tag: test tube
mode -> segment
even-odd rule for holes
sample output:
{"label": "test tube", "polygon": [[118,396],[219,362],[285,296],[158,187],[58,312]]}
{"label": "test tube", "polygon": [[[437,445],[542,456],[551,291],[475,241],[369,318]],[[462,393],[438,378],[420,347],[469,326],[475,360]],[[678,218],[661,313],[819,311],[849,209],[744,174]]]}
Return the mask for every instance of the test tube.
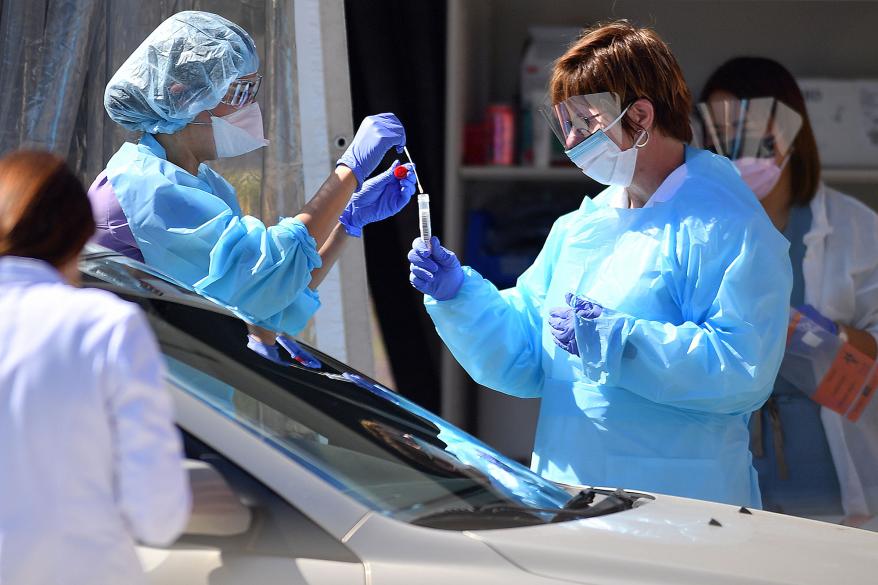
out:
{"label": "test tube", "polygon": [[[429,194],[424,193],[420,183],[416,169],[414,173],[419,193],[418,196],[418,204],[420,236],[422,240],[426,245],[428,250],[431,250],[431,226],[429,202]],[[410,162],[413,162],[407,149],[404,145],[403,149]]]}
{"label": "test tube", "polygon": [[422,240],[426,245],[428,250],[431,250],[431,225],[429,199],[429,194],[422,193],[418,195],[418,208],[419,216],[420,236]]}

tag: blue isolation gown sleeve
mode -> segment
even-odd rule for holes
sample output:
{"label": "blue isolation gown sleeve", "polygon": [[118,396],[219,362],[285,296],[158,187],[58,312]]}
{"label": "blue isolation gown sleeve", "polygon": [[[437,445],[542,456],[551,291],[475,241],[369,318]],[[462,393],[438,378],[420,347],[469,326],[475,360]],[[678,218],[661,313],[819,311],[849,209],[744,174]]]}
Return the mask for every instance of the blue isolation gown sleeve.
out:
{"label": "blue isolation gown sleeve", "polygon": [[241,214],[232,187],[220,177],[203,165],[197,178],[157,157],[143,151],[131,152],[135,145],[126,145],[108,164],[107,173],[146,262],[186,285],[240,313],[256,324],[291,334],[300,332],[320,305],[318,293],[308,288],[311,271],[322,265],[315,243],[302,221],[287,217],[271,228],[254,217]]}
{"label": "blue isolation gown sleeve", "polygon": [[273,330],[295,334],[301,331],[320,306],[319,295],[308,287],[311,271],[321,266],[321,260],[316,248],[316,242],[310,235],[302,221],[287,217],[275,226],[268,227],[252,216],[242,216],[231,219],[211,252],[207,274],[193,285],[196,290],[217,299],[254,319],[259,324]]}
{"label": "blue isolation gown sleeve", "polygon": [[551,277],[551,265],[560,241],[557,221],[543,249],[532,266],[519,277],[515,287],[501,291],[470,267],[464,267],[465,278],[460,290],[454,299],[439,301],[425,295],[425,305],[441,338],[460,364],[476,382],[500,392],[524,398],[541,396],[544,377],[541,361],[541,335],[543,324],[540,314]]}
{"label": "blue isolation gown sleeve", "polygon": [[721,414],[746,414],[760,407],[770,394],[784,348],[792,278],[789,258],[784,245],[763,245],[767,238],[781,237],[758,224],[747,227],[736,244],[729,246],[728,238],[711,238],[702,243],[687,242],[688,254],[684,266],[685,278],[677,286],[678,301],[682,309],[684,322],[676,324],[636,318],[622,312],[607,310],[595,320],[577,319],[575,325],[584,376],[595,383],[623,388],[654,402],[697,411]]}

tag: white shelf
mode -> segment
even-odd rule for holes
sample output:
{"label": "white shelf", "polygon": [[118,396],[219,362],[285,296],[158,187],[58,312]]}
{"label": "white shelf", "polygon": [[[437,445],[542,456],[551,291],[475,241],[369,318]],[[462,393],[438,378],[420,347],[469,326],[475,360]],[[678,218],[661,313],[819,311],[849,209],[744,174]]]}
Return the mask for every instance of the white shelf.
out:
{"label": "white shelf", "polygon": [[[464,166],[459,168],[460,178],[465,180],[496,181],[590,181],[579,169],[572,167],[551,167],[509,166]],[[849,183],[878,183],[878,168],[829,168],[822,171],[822,179],[828,182]]]}
{"label": "white shelf", "polygon": [[543,167],[521,166],[465,166],[460,168],[460,177],[465,180],[504,181],[590,181],[579,169],[573,167]]}
{"label": "white shelf", "polygon": [[824,181],[830,182],[853,183],[874,183],[878,184],[878,168],[828,168],[822,170],[821,176]]}

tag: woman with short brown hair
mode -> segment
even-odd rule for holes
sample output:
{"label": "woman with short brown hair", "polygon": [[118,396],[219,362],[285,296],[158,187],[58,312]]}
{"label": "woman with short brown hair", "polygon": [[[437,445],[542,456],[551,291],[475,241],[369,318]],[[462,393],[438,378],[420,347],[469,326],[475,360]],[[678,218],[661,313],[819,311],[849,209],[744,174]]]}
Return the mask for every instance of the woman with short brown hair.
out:
{"label": "woman with short brown hair", "polygon": [[96,230],[85,189],[60,158],[41,152],[17,152],[0,159],[0,471],[0,579],[4,585],[97,584],[143,583],[143,576],[134,548],[134,540],[163,545],[175,539],[187,521],[190,501],[170,399],[163,385],[163,365],[147,322],[137,307],[103,291],[70,287],[78,280],[77,261],[82,248]]}
{"label": "woman with short brown hair", "polygon": [[557,220],[538,258],[511,289],[500,291],[470,268],[465,268],[435,239],[431,251],[417,242],[410,254],[412,285],[426,294],[425,305],[446,345],[477,382],[511,395],[542,399],[532,467],[547,479],[570,484],[609,485],[758,507],[759,488],[747,446],[749,415],[768,397],[783,351],[791,276],[786,244],[727,159],[688,146],[691,98],[674,55],[654,31],[621,21],[586,30],[555,63],[550,82],[551,103],[544,113],[571,160],[591,179],[609,186],[593,199],[585,198],[580,209]]}

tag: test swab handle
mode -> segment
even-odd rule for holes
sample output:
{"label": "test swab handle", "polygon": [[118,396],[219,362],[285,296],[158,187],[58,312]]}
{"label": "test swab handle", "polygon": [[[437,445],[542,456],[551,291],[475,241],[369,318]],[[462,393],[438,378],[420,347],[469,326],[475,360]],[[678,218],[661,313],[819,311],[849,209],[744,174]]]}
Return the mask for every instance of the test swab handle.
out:
{"label": "test swab handle", "polygon": [[[418,174],[416,169],[413,169],[418,188],[418,192],[423,194],[423,190],[419,180]],[[406,146],[403,146],[404,153],[409,161],[413,164],[413,161],[408,151]]]}

